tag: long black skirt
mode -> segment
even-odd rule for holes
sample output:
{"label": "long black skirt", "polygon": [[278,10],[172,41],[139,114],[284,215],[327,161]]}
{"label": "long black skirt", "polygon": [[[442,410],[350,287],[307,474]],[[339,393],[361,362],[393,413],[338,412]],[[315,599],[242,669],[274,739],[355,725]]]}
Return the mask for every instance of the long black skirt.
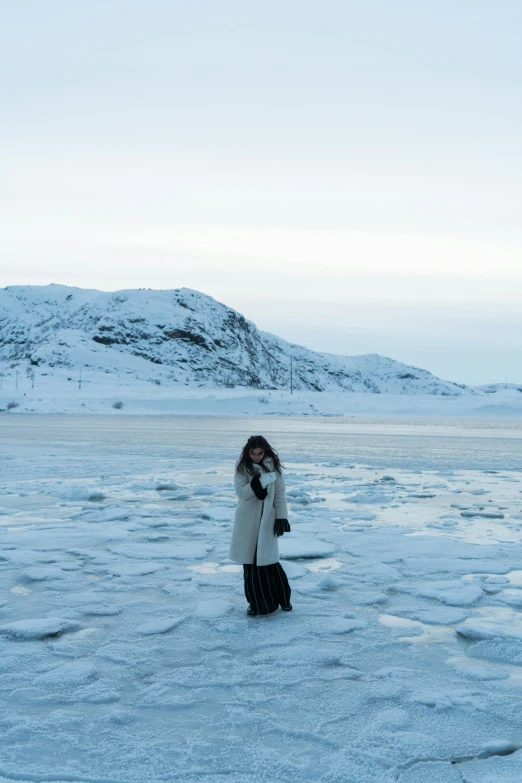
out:
{"label": "long black skirt", "polygon": [[290,603],[291,589],[285,572],[279,562],[261,567],[256,564],[257,552],[256,548],[253,564],[243,564],[244,572],[244,588],[247,601],[257,608],[258,614],[269,614],[281,607],[288,607]]}

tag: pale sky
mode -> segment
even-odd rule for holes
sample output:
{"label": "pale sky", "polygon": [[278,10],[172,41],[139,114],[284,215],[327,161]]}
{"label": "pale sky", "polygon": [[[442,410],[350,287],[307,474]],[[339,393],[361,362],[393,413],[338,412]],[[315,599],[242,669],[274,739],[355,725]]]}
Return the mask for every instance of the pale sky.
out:
{"label": "pale sky", "polygon": [[424,368],[458,383],[522,382],[522,7],[520,0],[266,0],[262,3],[224,0],[0,0],[0,285],[56,283],[112,290],[136,287],[197,289],[241,311],[261,328],[314,349],[346,354],[379,353]]}

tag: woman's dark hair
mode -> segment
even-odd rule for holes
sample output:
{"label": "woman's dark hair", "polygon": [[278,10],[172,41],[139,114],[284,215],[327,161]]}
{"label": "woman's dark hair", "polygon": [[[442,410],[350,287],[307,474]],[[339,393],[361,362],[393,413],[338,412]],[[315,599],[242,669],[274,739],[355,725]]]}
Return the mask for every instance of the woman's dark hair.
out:
{"label": "woman's dark hair", "polygon": [[[280,461],[276,450],[274,450],[263,436],[260,435],[250,436],[242,451],[237,468],[238,472],[245,474],[249,473],[253,475],[255,474],[252,460],[250,456],[250,451],[259,448],[264,449],[264,458],[271,457],[274,464],[274,470],[281,475],[284,466]],[[259,462],[261,468],[269,473],[269,469]]]}

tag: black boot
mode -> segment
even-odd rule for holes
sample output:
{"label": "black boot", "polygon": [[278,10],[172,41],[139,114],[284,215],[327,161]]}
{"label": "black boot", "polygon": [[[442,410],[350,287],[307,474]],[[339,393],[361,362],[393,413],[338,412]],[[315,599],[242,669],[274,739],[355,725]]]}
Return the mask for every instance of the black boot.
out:
{"label": "black boot", "polygon": [[289,603],[288,606],[284,607],[283,606],[281,607],[283,611],[291,611],[292,609],[293,608],[291,603]]}
{"label": "black boot", "polygon": [[258,611],[256,606],[254,604],[250,603],[247,609],[247,614],[250,615],[258,615]]}

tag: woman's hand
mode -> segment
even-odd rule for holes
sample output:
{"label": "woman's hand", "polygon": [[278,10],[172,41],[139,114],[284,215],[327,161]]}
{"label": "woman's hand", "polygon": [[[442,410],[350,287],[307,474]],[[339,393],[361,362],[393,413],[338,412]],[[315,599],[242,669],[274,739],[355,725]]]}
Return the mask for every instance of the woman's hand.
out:
{"label": "woman's hand", "polygon": [[274,535],[278,536],[282,536],[286,532],[291,532],[291,528],[287,519],[276,519],[274,523]]}
{"label": "woman's hand", "polygon": [[277,479],[277,472],[265,472],[260,475],[259,480],[262,487],[265,488],[270,484],[275,482]]}

